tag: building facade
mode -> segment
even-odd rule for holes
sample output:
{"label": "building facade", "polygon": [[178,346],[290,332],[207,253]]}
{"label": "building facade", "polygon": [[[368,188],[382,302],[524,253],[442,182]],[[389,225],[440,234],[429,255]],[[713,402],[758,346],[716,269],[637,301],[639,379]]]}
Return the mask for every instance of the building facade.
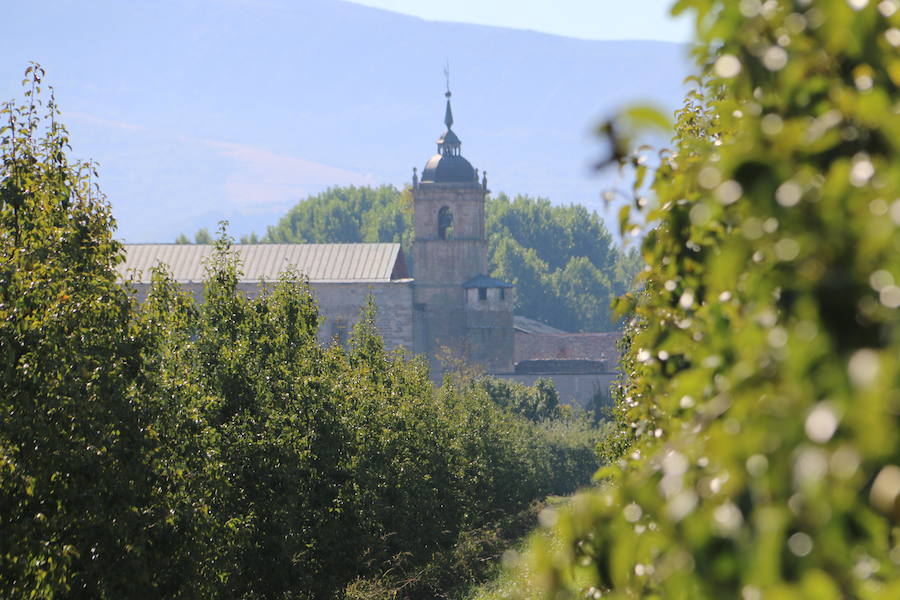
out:
{"label": "building facade", "polygon": [[[362,244],[257,244],[232,246],[242,268],[237,290],[250,297],[263,293],[277,281],[283,272],[295,271],[307,277],[324,320],[317,336],[321,343],[345,342],[369,295],[373,297],[377,306],[376,325],[388,348],[413,348],[413,286],[400,243]],[[213,246],[186,244],[125,244],[125,262],[117,266],[122,281],[128,281],[136,292],[138,301],[144,301],[152,284],[152,269],[162,264],[176,283],[191,294],[197,302],[202,302],[208,261],[213,252]]]}

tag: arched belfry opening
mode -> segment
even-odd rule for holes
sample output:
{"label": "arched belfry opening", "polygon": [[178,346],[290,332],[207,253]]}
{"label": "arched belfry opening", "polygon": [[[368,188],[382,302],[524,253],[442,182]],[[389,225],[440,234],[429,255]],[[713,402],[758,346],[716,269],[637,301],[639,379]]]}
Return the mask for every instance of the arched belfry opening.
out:
{"label": "arched belfry opening", "polygon": [[451,210],[448,206],[443,206],[439,211],[437,220],[438,230],[438,238],[442,240],[452,239],[453,221],[453,214]]}

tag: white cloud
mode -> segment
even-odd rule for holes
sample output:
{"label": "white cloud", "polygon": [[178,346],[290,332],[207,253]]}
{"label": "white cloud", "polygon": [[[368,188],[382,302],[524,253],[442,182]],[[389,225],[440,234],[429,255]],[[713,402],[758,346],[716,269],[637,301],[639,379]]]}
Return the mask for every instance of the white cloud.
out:
{"label": "white cloud", "polygon": [[78,140],[78,155],[91,156],[101,164],[102,185],[111,200],[119,225],[118,235],[130,241],[156,241],[172,239],[180,231],[192,231],[201,226],[211,227],[219,219],[229,219],[236,234],[249,233],[250,229],[264,230],[301,199],[335,185],[369,185],[381,181],[374,175],[355,172],[262,147],[230,141],[195,137],[177,132],[119,121],[88,113],[67,111],[63,117],[72,123],[73,138]]}
{"label": "white cloud", "polygon": [[101,125],[107,127],[128,131],[137,132],[148,131],[145,127],[119,121],[108,119],[94,115],[75,111],[64,111],[63,116],[67,119],[72,119],[78,121],[82,121],[96,125]]}
{"label": "white cloud", "polygon": [[374,177],[288,155],[276,153],[267,149],[238,143],[190,138],[182,138],[186,141],[202,144],[233,160],[237,165],[224,182],[227,204],[232,207],[251,212],[281,212],[306,195],[333,185],[367,185],[375,183]]}

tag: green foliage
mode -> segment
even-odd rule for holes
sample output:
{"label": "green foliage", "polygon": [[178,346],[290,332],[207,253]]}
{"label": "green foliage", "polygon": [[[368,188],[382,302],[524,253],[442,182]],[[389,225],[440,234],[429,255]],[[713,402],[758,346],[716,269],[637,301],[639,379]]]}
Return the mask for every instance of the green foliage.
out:
{"label": "green foliage", "polygon": [[517,286],[517,310],[523,315],[569,331],[606,331],[614,328],[614,321],[609,309],[610,299],[627,291],[630,281],[629,267],[620,265],[620,254],[599,216],[580,205],[552,206],[547,199],[519,196],[511,199],[503,193],[487,203],[486,227],[489,234],[489,256],[493,276],[508,280]]}
{"label": "green foliage", "polygon": [[260,243],[260,238],[255,232],[251,232],[249,235],[245,235],[241,236],[240,241],[241,244],[256,244]]}
{"label": "green foliage", "polygon": [[[154,534],[164,535],[166,528],[155,508],[155,477],[143,458],[155,448],[144,432],[149,419],[146,406],[132,387],[140,372],[140,336],[131,323],[131,301],[116,281],[114,267],[120,259],[120,245],[111,238],[112,219],[108,205],[93,185],[94,165],[67,161],[67,131],[57,122],[58,112],[51,90],[45,109],[41,89],[44,70],[33,64],[26,72],[24,104],[7,103],[2,106],[0,185],[0,514],[0,588],[4,597],[50,598],[65,595],[82,598],[141,596],[166,581],[168,561]],[[157,561],[161,570],[149,572],[142,566]]]}
{"label": "green foliage", "polygon": [[176,419],[161,436],[176,465],[191,465],[166,476],[175,485],[183,472],[191,473],[191,489],[176,488],[174,495],[194,498],[184,519],[216,541],[212,548],[193,548],[187,563],[194,573],[190,589],[210,590],[213,596],[260,598],[341,598],[344,587],[359,577],[378,580],[389,567],[394,577],[415,572],[433,556],[451,548],[466,531],[482,527],[552,491],[568,492],[586,480],[597,465],[592,449],[597,434],[589,428],[569,428],[578,435],[570,439],[560,428],[542,427],[494,404],[487,396],[448,386],[434,390],[425,362],[398,352],[388,353],[375,329],[374,303],[370,300],[352,333],[348,351],[337,345],[322,349],[315,340],[319,317],[305,282],[289,273],[266,294],[250,299],[237,293],[238,268],[227,237],[220,237],[210,268],[204,303],[195,307],[161,274],[141,314],[150,329],[171,331],[153,354],[151,376],[158,395],[190,415],[188,424]]}
{"label": "green foliage", "polygon": [[503,193],[488,203],[487,212],[488,229],[492,235],[492,243],[505,239],[513,239],[523,247],[534,248],[551,271],[563,270],[575,257],[585,257],[592,265],[605,266],[615,263],[615,251],[611,236],[596,213],[590,212],[581,205],[553,206],[548,199],[519,196],[511,199]]}
{"label": "green foliage", "polygon": [[[900,366],[900,122],[896,112],[900,97],[900,14],[897,2],[771,0],[765,3],[716,0],[679,0],[675,9],[695,14],[704,87],[690,95],[678,118],[674,152],[665,154],[653,180],[655,199],[640,222],[650,224],[641,249],[648,268],[642,275],[643,290],[620,301],[631,319],[617,409],[618,436],[603,449],[618,461],[598,473],[601,483],[550,519],[557,524],[535,540],[521,562],[522,584],[512,598],[892,598],[900,596],[899,464]],[[623,232],[642,226],[624,214]]]}
{"label": "green foliage", "polygon": [[474,588],[486,580],[497,575],[501,557],[514,543],[521,542],[534,526],[538,515],[545,503],[534,503],[525,509],[483,526],[464,531],[451,548],[435,553],[427,563],[413,570],[408,563],[412,557],[405,555],[397,557],[392,568],[374,577],[357,579],[344,590],[343,600],[401,600],[418,598],[430,600],[434,598],[460,599],[469,597]]}
{"label": "green foliage", "polygon": [[205,227],[198,230],[195,234],[194,239],[194,243],[199,244],[212,244],[213,240],[212,236],[206,227]]}
{"label": "green foliage", "polygon": [[[109,205],[93,186],[93,166],[67,162],[67,140],[51,96],[46,117],[38,114],[42,70],[33,66],[28,72],[25,105],[5,104],[0,177],[0,395],[0,594],[5,598],[167,598],[322,599],[346,597],[356,581],[415,576],[436,556],[449,556],[477,532],[552,492],[567,493],[586,482],[597,465],[592,449],[598,433],[576,419],[534,422],[493,402],[487,393],[453,381],[435,390],[424,361],[386,350],[374,327],[374,304],[369,302],[347,348],[317,344],[320,316],[305,279],[289,272],[257,294],[246,295],[237,290],[241,267],[223,225],[207,268],[203,303],[198,305],[162,269],[155,271],[148,299],[138,306],[130,290],[116,281],[122,247],[113,240]],[[515,392],[550,407],[556,396],[543,388]]]}
{"label": "green foliage", "polygon": [[376,187],[332,187],[297,204],[274,226],[270,227],[262,242],[271,243],[322,243],[399,242],[408,248],[411,243],[411,204],[408,196],[389,184]]}
{"label": "green foliage", "polygon": [[532,421],[538,422],[551,419],[557,419],[561,417],[562,413],[559,403],[559,397],[552,380],[540,378],[531,387],[498,378],[490,377],[481,377],[476,381],[475,386],[487,393],[491,400],[505,409],[525,417]]}
{"label": "green foliage", "polygon": [[[202,502],[217,541],[196,570],[217,576],[207,583],[217,596],[274,598],[304,590],[311,597],[321,597],[340,583],[340,571],[321,561],[325,548],[339,548],[346,519],[340,510],[343,485],[349,475],[340,452],[346,445],[347,432],[331,402],[332,383],[315,336],[320,318],[304,281],[288,274],[265,295],[250,299],[236,293],[239,266],[229,250],[230,240],[220,237],[210,265],[204,304],[175,318],[187,328],[160,360],[161,370],[152,372],[159,393],[189,411],[193,426],[203,433],[186,437],[182,422],[166,440],[168,447],[183,447],[178,460],[201,461],[193,470],[193,496]],[[181,295],[169,282],[159,281],[144,309],[157,321],[178,313],[167,300]]]}

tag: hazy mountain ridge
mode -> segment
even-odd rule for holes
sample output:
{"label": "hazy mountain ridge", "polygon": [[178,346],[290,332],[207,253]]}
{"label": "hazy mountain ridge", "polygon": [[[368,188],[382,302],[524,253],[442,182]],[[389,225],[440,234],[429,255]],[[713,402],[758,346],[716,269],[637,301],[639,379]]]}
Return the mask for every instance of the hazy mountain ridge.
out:
{"label": "hazy mountain ridge", "polygon": [[443,129],[443,61],[450,60],[456,130],[463,141],[463,151],[476,167],[487,170],[492,189],[548,196],[557,202],[581,202],[596,208],[603,181],[589,177],[588,166],[597,149],[588,130],[601,117],[627,102],[645,98],[673,109],[680,101],[687,64],[682,46],[667,42],[578,40],[519,30],[429,21],[334,0],[248,2],[237,0],[168,0],[151,4],[98,0],[87,5],[71,1],[44,2],[37,8],[11,7],[14,30],[1,40],[0,98],[19,96],[18,81],[28,59],[44,64],[72,132],[75,155],[101,161],[102,186],[112,200],[123,237],[130,241],[169,241],[179,232],[214,225],[219,218],[231,218],[235,234],[264,229],[302,196],[335,184],[393,183],[401,186],[435,149],[433,143]]}

